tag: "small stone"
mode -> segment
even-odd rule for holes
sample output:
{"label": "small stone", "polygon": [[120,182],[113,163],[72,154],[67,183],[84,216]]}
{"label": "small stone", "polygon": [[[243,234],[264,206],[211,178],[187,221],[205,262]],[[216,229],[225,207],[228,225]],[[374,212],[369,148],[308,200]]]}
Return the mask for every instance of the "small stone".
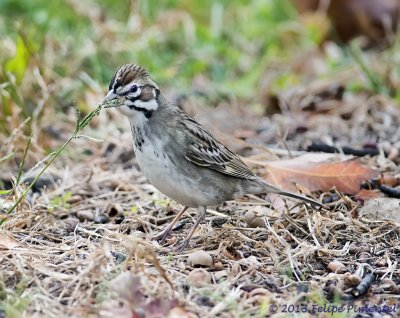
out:
{"label": "small stone", "polygon": [[78,218],[80,222],[89,221],[93,221],[95,217],[94,216],[93,212],[89,210],[82,210],[77,212],[77,218]]}
{"label": "small stone", "polygon": [[335,273],[343,273],[347,271],[347,270],[345,266],[342,262],[338,261],[334,260],[336,261],[331,261],[328,265],[328,269]]}
{"label": "small stone", "polygon": [[211,283],[211,275],[205,269],[201,268],[196,268],[189,273],[187,277],[188,284],[194,287],[201,287],[203,286]]}
{"label": "small stone", "polygon": [[79,220],[77,218],[73,217],[69,217],[63,220],[66,229],[73,231],[79,223]]}
{"label": "small stone", "polygon": [[124,254],[117,252],[113,251],[110,253],[114,256],[116,264],[119,264],[126,260],[126,256]]}
{"label": "small stone", "polygon": [[77,203],[83,200],[82,196],[78,195],[74,195],[70,197],[67,201],[67,203],[72,204]]}
{"label": "small stone", "polygon": [[244,217],[245,221],[250,228],[258,228],[256,227],[264,228],[266,227],[265,223],[264,218],[257,213],[253,211],[249,211],[245,213]]}
{"label": "small stone", "polygon": [[109,221],[109,217],[108,216],[103,214],[99,214],[94,217],[94,221],[95,223],[104,224],[108,222]]}
{"label": "small stone", "polygon": [[213,265],[213,261],[211,255],[203,250],[199,250],[194,252],[189,255],[187,260],[190,265],[194,266],[198,265],[203,266],[210,267]]}
{"label": "small stone", "polygon": [[223,269],[223,265],[221,261],[220,260],[216,260],[214,263],[214,269],[218,271],[224,270]]}
{"label": "small stone", "polygon": [[[47,188],[56,186],[56,182],[61,179],[60,178],[59,176],[49,173],[45,173],[39,177],[36,181],[32,187],[32,191],[35,192],[39,192]],[[32,176],[25,179],[25,182],[31,184],[37,176]]]}

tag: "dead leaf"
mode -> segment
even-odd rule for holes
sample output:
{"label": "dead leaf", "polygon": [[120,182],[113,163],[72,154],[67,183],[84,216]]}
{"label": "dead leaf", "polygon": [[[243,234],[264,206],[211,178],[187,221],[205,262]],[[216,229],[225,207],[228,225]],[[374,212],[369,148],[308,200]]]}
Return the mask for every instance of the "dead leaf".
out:
{"label": "dead leaf", "polygon": [[268,199],[271,203],[274,210],[275,211],[280,213],[281,214],[285,213],[288,209],[288,207],[292,214],[293,213],[297,213],[300,211],[300,207],[296,204],[295,206],[288,206],[288,204],[284,197],[278,194],[272,193],[268,193],[267,197]]}
{"label": "dead leaf", "polygon": [[334,187],[343,193],[352,194],[358,193],[360,189],[360,182],[368,180],[377,175],[375,170],[363,166],[358,158],[337,162],[306,162],[301,157],[292,159],[276,161],[267,163],[268,173],[268,180],[276,185],[281,187],[286,190],[291,191],[295,191],[298,189],[297,184],[312,191],[327,191]]}
{"label": "dead leaf", "polygon": [[380,197],[380,193],[377,191],[373,190],[361,189],[355,196],[356,199],[362,201],[366,201],[364,200]]}
{"label": "dead leaf", "polygon": [[[170,310],[178,305],[177,299],[165,297],[153,299],[148,295],[144,295],[141,290],[142,286],[141,282],[142,278],[138,275],[136,275],[129,271],[125,271],[111,281],[111,286],[113,290],[117,292],[122,301],[122,308],[119,304],[117,308],[111,306],[106,306],[102,314],[104,317],[108,317],[110,313],[120,313],[122,309],[124,314],[120,317],[141,317],[142,312],[147,317],[153,318],[166,317]],[[129,312],[129,316],[125,315]]]}
{"label": "dead leaf", "polygon": [[396,31],[399,18],[400,4],[398,0],[383,0],[379,1],[373,0],[337,0],[333,1],[311,0],[292,0],[292,2],[299,12],[307,16],[312,12],[329,17],[332,25],[335,31],[335,35],[330,36],[334,39],[339,38],[342,42],[347,42],[356,37],[363,36],[367,38],[370,46],[377,45],[388,39],[386,37]]}
{"label": "dead leaf", "polygon": [[133,274],[129,271],[125,271],[120,274],[110,282],[113,289],[117,292],[119,296],[127,300],[130,304],[135,305],[141,304],[146,300],[140,290],[140,286],[141,284],[139,276]]}

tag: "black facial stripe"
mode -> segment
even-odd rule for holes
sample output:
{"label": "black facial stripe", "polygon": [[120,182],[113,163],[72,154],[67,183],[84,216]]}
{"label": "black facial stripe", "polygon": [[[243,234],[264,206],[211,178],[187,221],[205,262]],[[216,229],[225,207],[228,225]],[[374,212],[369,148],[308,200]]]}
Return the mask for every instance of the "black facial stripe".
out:
{"label": "black facial stripe", "polygon": [[147,119],[151,117],[154,111],[152,110],[148,110],[144,108],[141,108],[133,105],[129,105],[131,106],[127,106],[131,109],[135,109],[133,110],[139,111],[144,113],[144,115]]}
{"label": "black facial stripe", "polygon": [[113,87],[114,82],[115,80],[116,74],[115,72],[110,82],[109,86],[108,90],[109,88],[109,92]]}
{"label": "black facial stripe", "polygon": [[[133,92],[130,90],[127,91],[119,95],[125,96],[129,95],[129,94],[137,92],[137,89],[142,88],[139,86],[134,85],[138,88],[135,90],[135,92]],[[130,99],[132,101],[133,101],[137,100],[140,95],[137,96]]]}
{"label": "black facial stripe", "polygon": [[118,79],[115,83],[113,89],[114,93],[116,93],[117,89],[122,85],[121,81]]}

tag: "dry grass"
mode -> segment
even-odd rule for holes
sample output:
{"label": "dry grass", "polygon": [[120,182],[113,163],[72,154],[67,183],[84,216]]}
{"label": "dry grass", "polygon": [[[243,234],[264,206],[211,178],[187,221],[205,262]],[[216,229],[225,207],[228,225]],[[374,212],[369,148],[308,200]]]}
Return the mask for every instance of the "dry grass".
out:
{"label": "dry grass", "polygon": [[[287,201],[288,207],[284,213],[276,213],[256,197],[228,203],[210,210],[205,222],[200,227],[192,243],[194,247],[179,255],[151,240],[151,236],[163,229],[180,207],[158,193],[141,174],[130,151],[131,143],[130,133],[116,130],[115,121],[109,122],[109,116],[119,119],[119,115],[113,111],[108,115],[104,114],[97,118],[95,124],[104,129],[103,134],[108,137],[101,143],[85,139],[76,140],[69,153],[51,168],[44,192],[32,192],[15,213],[7,216],[1,230],[0,244],[1,288],[3,307],[8,316],[115,316],[128,317],[142,308],[143,313],[152,308],[162,316],[170,306],[205,317],[240,317],[269,315],[269,305],[335,304],[398,304],[400,270],[397,262],[400,256],[398,223],[370,219],[361,215],[357,203],[344,195],[332,203],[330,211],[319,211]],[[205,269],[211,274],[212,283],[197,288],[187,280],[193,268],[187,261],[188,254],[201,248],[212,256],[213,265]],[[364,112],[363,107],[359,107],[354,119],[339,119],[344,128],[337,136],[345,143],[352,134],[365,134],[356,121]],[[290,110],[291,116],[276,115],[272,129],[293,131],[302,112]],[[357,299],[349,298],[350,291],[360,283],[360,278],[372,271],[377,278],[366,295]],[[363,162],[368,165],[395,175],[398,167],[390,160],[379,156]],[[182,219],[169,245],[183,238],[196,216],[196,211],[190,210],[188,216]],[[382,117],[389,116],[394,120],[400,117],[399,109],[381,103],[386,111],[375,111],[370,120],[378,126]],[[243,216],[249,211],[266,217],[263,228],[250,228]],[[132,288],[148,300],[129,308],[129,293],[123,288]],[[308,138],[322,129],[317,123],[304,136],[296,135],[285,143],[293,146],[299,139]],[[342,101],[344,108],[362,104],[367,110],[372,100],[353,95],[358,101]],[[338,115],[325,116],[324,125],[337,124]],[[135,273],[133,277],[118,280],[119,275],[126,275],[126,270]],[[397,127],[391,126],[384,131],[392,136]],[[247,123],[241,122],[235,131],[245,130]],[[19,134],[17,130],[7,144],[11,145]],[[340,262],[345,267],[331,267],[334,261]],[[167,303],[149,302],[168,299]],[[254,139],[264,142],[259,134]],[[275,316],[286,316],[279,311]],[[332,195],[326,192],[321,198]]]}

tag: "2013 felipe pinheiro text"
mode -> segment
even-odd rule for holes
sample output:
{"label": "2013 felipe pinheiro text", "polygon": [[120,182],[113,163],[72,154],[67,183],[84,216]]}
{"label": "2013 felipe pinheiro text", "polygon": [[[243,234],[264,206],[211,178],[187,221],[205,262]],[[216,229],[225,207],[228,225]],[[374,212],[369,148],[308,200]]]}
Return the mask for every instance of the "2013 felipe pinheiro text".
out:
{"label": "2013 felipe pinheiro text", "polygon": [[[311,314],[326,313],[331,313],[332,315],[335,313],[391,313],[395,313],[397,310],[397,306],[396,304],[392,306],[386,305],[361,305],[353,305],[349,304],[345,305],[338,305],[326,304],[322,306],[317,304],[309,305],[292,305],[294,304],[288,305],[284,304],[280,306],[280,312],[293,313],[310,312]],[[269,309],[273,312],[278,312],[279,307],[275,305],[271,305],[274,307]]]}

